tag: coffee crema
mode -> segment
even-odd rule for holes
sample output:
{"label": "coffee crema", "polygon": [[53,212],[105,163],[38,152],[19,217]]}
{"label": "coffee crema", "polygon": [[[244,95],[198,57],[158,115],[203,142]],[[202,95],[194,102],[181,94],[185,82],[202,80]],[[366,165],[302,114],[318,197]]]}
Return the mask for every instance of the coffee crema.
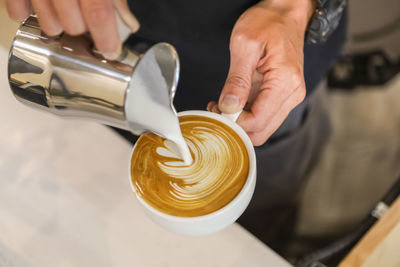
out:
{"label": "coffee crema", "polygon": [[246,181],[249,170],[249,159],[247,150],[243,142],[236,132],[223,123],[208,117],[196,115],[186,115],[179,118],[182,134],[189,147],[193,160],[191,165],[185,166],[182,160],[177,157],[172,143],[165,139],[152,133],[147,133],[141,136],[137,142],[131,160],[131,168],[132,180],[136,193],[147,203],[159,211],[172,215],[182,217],[194,217],[209,214],[227,205],[241,190]]}

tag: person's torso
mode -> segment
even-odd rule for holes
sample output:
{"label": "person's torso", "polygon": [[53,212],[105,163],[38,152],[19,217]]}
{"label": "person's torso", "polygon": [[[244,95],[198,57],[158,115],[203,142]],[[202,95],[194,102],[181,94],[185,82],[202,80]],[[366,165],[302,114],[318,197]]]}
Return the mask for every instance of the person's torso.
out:
{"label": "person's torso", "polygon": [[234,24],[241,14],[248,8],[258,2],[253,0],[204,0],[200,1],[180,0],[129,0],[129,5],[133,13],[138,19],[141,25],[140,31],[137,33],[145,38],[151,39],[155,41],[165,41],[173,43],[186,42],[207,42],[214,43],[229,40],[230,34]]}
{"label": "person's torso", "polygon": [[229,65],[229,42],[231,32],[236,21],[243,12],[258,1],[250,0],[204,0],[200,1],[180,0],[128,0],[131,11],[137,18],[141,25],[139,32],[134,35],[152,42],[167,42],[175,46],[178,52],[181,64],[180,79],[175,99],[176,110],[197,109],[205,109],[207,102],[213,100],[218,100],[219,94],[224,84]]}

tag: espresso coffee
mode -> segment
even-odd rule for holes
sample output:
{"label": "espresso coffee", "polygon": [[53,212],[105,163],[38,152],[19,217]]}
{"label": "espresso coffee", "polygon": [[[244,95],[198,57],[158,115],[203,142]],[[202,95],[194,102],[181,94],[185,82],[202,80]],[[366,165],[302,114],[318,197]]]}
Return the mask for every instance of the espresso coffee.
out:
{"label": "espresso coffee", "polygon": [[193,164],[187,165],[177,156],[175,144],[152,133],[143,134],[137,142],[131,160],[131,176],[136,193],[147,203],[156,209],[164,213],[181,217],[194,217],[208,214],[220,209],[234,199],[241,190],[247,179],[249,170],[249,159],[246,147],[237,133],[228,126],[217,120],[208,117],[196,115],[186,115],[179,118],[182,134],[189,147],[193,160]]}

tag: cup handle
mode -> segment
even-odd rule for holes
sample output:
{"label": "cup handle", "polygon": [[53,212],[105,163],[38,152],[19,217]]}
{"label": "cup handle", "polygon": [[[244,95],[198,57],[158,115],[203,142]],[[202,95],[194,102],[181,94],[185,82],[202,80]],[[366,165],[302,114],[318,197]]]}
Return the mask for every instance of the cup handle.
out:
{"label": "cup handle", "polygon": [[221,113],[222,116],[231,120],[234,122],[236,122],[237,119],[242,112],[242,110],[241,110],[238,112],[229,114],[227,113]]}

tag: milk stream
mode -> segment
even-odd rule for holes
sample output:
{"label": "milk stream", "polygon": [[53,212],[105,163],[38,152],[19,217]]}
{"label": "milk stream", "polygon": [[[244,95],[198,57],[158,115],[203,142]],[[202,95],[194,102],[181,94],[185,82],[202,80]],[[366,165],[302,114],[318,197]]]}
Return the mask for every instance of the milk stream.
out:
{"label": "milk stream", "polygon": [[128,89],[125,107],[125,111],[129,125],[130,130],[136,134],[141,134],[150,131],[171,141],[174,144],[167,146],[183,160],[186,165],[190,165],[193,161],[188,147],[182,135],[177,115],[173,107],[167,82],[157,61],[155,53],[151,50],[144,55],[134,72],[130,85]]}

